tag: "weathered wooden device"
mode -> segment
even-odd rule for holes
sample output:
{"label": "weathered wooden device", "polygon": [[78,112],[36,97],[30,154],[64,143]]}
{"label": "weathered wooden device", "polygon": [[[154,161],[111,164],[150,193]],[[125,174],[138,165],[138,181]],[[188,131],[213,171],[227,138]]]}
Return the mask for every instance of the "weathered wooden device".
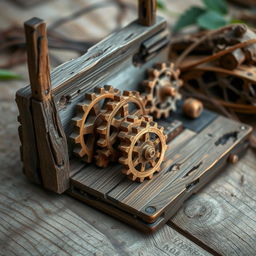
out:
{"label": "weathered wooden device", "polygon": [[247,145],[247,138],[251,131],[251,127],[227,119],[204,109],[201,115],[202,105],[189,100],[184,109],[192,110],[191,117],[199,117],[195,119],[184,116],[181,111],[182,107],[178,90],[182,84],[178,77],[179,73],[172,64],[168,64],[169,33],[165,19],[155,16],[156,1],[140,0],[139,5],[139,19],[94,46],[84,55],[61,65],[50,73],[48,61],[46,27],[42,20],[34,18],[25,23],[25,27],[28,50],[28,64],[31,84],[17,92],[16,100],[20,111],[19,120],[21,124],[19,131],[21,143],[21,157],[24,168],[24,174],[33,182],[45,188],[60,194],[65,192],[78,199],[146,232],[153,231],[164,225],[190,195],[197,192],[200,188],[213,178],[216,174],[228,161],[234,164]]}

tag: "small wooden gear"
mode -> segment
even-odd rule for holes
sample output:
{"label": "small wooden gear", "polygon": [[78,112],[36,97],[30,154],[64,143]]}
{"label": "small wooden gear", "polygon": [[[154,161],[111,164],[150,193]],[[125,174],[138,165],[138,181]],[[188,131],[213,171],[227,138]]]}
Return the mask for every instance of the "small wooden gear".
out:
{"label": "small wooden gear", "polygon": [[153,68],[148,70],[148,80],[143,81],[142,85],[145,89],[145,94],[146,108],[148,112],[158,119],[162,117],[167,118],[171,111],[176,111],[176,104],[177,100],[181,99],[181,94],[180,96],[179,90],[183,83],[179,78],[180,72],[179,70],[176,70],[173,63],[169,64],[165,63],[158,63]]}
{"label": "small wooden gear", "polygon": [[102,114],[101,117],[103,121],[101,125],[97,127],[97,131],[99,138],[97,142],[97,146],[99,147],[95,156],[96,164],[100,167],[105,167],[108,165],[110,157],[112,161],[117,161],[118,155],[115,145],[117,141],[117,136],[119,132],[121,124],[128,115],[132,115],[141,116],[146,114],[144,104],[140,96],[139,92],[135,91],[124,91],[122,96],[115,96],[113,101],[107,103],[106,107],[107,111]]}
{"label": "small wooden gear", "polygon": [[94,154],[95,136],[95,129],[97,124],[99,120],[99,116],[103,113],[102,108],[109,100],[113,100],[115,96],[117,96],[121,93],[116,89],[110,86],[104,86],[104,88],[96,88],[94,93],[89,93],[85,95],[85,100],[77,104],[77,112],[76,116],[72,120],[74,125],[74,129],[69,138],[75,143],[74,151],[73,149],[74,154],[88,163],[92,162]]}
{"label": "small wooden gear", "polygon": [[152,179],[153,175],[161,170],[160,168],[163,161],[165,153],[167,149],[166,141],[166,137],[164,134],[164,128],[159,126],[150,116],[144,116],[139,118],[138,116],[129,116],[122,124],[120,128],[121,130],[118,136],[120,143],[119,148],[123,155],[119,159],[119,161],[124,167],[123,173],[127,175],[131,180],[136,181],[143,182],[145,178]]}

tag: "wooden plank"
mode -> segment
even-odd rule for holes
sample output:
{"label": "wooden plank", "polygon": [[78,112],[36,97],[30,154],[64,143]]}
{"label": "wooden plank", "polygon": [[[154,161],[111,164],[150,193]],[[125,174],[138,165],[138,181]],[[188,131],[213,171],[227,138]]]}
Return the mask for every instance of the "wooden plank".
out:
{"label": "wooden plank", "polygon": [[197,195],[187,201],[183,208],[179,211],[175,217],[170,220],[169,224],[176,227],[180,231],[186,232],[210,247],[221,255],[254,255],[256,251],[256,233],[255,228],[256,212],[255,207],[256,203],[255,198],[256,190],[255,186],[256,174],[256,159],[255,152],[251,150],[235,165],[230,166],[218,177]]}

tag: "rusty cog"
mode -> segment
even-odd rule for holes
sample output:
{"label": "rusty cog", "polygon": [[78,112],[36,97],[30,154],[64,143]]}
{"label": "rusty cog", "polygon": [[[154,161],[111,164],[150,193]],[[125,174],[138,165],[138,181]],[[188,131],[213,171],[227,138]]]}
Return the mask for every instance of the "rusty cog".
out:
{"label": "rusty cog", "polygon": [[144,95],[146,103],[146,108],[147,112],[151,114],[158,119],[162,117],[167,118],[171,111],[176,111],[176,106],[177,100],[181,99],[181,95],[178,91],[183,84],[182,80],[179,79],[180,71],[176,70],[173,63],[169,64],[165,63],[157,63],[153,69],[148,69],[148,79],[143,81],[142,84],[145,89],[145,93]]}
{"label": "rusty cog", "polygon": [[122,154],[122,155],[119,159],[119,161],[124,167],[123,173],[127,175],[131,180],[136,181],[143,182],[146,178],[151,180],[155,172],[159,172],[162,163],[164,159],[165,153],[167,149],[166,141],[166,137],[164,134],[164,127],[159,127],[157,123],[153,121],[152,117],[148,116],[139,117],[135,116],[128,116],[125,122],[123,122],[120,128],[120,132],[118,136],[120,143],[119,148]]}
{"label": "rusty cog", "polygon": [[140,96],[139,92],[135,91],[124,91],[122,96],[115,96],[113,101],[106,103],[106,111],[101,115],[101,119],[103,120],[102,124],[97,128],[97,132],[99,136],[97,143],[97,145],[99,148],[96,152],[95,160],[97,165],[101,167],[106,167],[108,164],[111,157],[111,161],[116,161],[118,157],[117,144],[117,137],[121,124],[128,115],[135,115],[140,116],[146,114],[144,104]]}
{"label": "rusty cog", "polygon": [[94,93],[89,93],[85,95],[85,100],[77,104],[77,112],[76,116],[72,120],[74,125],[74,129],[70,136],[71,141],[75,144],[73,153],[84,161],[88,163],[92,162],[94,153],[95,139],[96,131],[96,127],[99,123],[100,119],[100,115],[104,112],[105,107],[108,102],[114,99],[114,97],[120,95],[120,91],[110,86],[104,86],[104,88],[95,88]]}

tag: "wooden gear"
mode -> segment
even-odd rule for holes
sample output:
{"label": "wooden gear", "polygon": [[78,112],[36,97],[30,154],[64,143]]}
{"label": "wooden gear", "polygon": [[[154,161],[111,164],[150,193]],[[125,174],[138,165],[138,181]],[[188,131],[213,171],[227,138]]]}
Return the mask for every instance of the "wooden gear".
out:
{"label": "wooden gear", "polygon": [[169,64],[163,63],[158,63],[153,68],[148,70],[148,80],[143,81],[142,85],[145,89],[145,96],[146,108],[151,115],[152,113],[154,117],[158,119],[162,117],[167,118],[171,112],[176,110],[177,100],[181,100],[181,96],[179,90],[182,85],[182,81],[179,78],[180,71],[175,69],[174,63]]}
{"label": "wooden gear", "polygon": [[122,96],[115,96],[113,101],[108,102],[106,106],[106,111],[102,112],[101,118],[103,121],[101,125],[97,128],[97,132],[99,136],[97,143],[97,146],[100,148],[97,150],[96,161],[97,165],[101,167],[106,167],[110,159],[115,162],[118,158],[117,150],[114,146],[117,140],[117,138],[120,128],[120,126],[124,120],[128,115],[132,115],[141,116],[146,114],[144,104],[140,96],[139,92],[133,91],[124,91]]}
{"label": "wooden gear", "polygon": [[121,131],[118,136],[121,142],[119,148],[122,153],[122,157],[118,158],[120,163],[125,166],[124,170],[122,172],[127,175],[131,180],[143,182],[145,178],[152,179],[155,172],[159,172],[161,169],[161,165],[164,159],[165,153],[167,148],[166,143],[166,137],[164,134],[164,128],[159,126],[153,120],[151,116],[145,116],[140,118],[137,116],[129,116],[126,120],[121,126]]}

